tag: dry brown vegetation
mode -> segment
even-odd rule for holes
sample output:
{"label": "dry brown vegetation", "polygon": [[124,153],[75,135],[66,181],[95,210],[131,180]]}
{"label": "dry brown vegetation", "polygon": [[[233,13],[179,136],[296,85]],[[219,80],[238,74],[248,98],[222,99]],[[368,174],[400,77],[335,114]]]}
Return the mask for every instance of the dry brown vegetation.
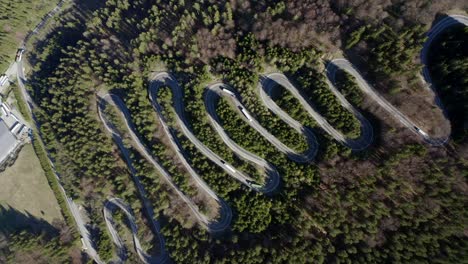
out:
{"label": "dry brown vegetation", "polygon": [[[46,114],[40,117],[50,150],[67,180],[67,189],[86,197],[90,212],[98,216],[103,206],[98,192],[127,194],[128,174],[110,138],[103,138],[95,119],[75,108],[88,104],[92,98],[78,76],[91,74],[112,89],[117,87],[128,107],[142,140],[170,173],[177,185],[199,204],[205,204],[210,217],[219,208],[198,190],[177,158],[148,101],[147,88],[147,68],[162,62],[167,70],[173,72],[185,89],[187,114],[192,117],[206,116],[201,83],[207,82],[210,72],[228,82],[250,102],[256,96],[252,93],[268,47],[278,46],[271,61],[284,59],[289,69],[309,69],[320,63],[317,49],[325,54],[346,49],[350,33],[364,25],[379,29],[385,24],[395,32],[420,23],[427,29],[437,12],[444,12],[448,4],[416,0],[338,1],[311,0],[285,1],[256,1],[172,0],[168,1],[121,0],[105,2],[88,21],[61,21],[67,27],[57,30],[57,34],[71,38],[49,38],[37,55],[45,61],[34,69],[34,98]],[[158,217],[162,217],[167,248],[176,263],[214,262],[225,263],[316,263],[367,262],[371,263],[438,260],[445,258],[449,250],[451,259],[456,261],[461,248],[464,214],[467,194],[462,172],[467,166],[457,158],[459,147],[435,148],[421,144],[420,139],[401,125],[372,101],[366,100],[362,106],[369,116],[376,133],[376,141],[372,147],[361,153],[351,153],[317,129],[321,159],[315,164],[297,164],[280,155],[270,144],[256,138],[247,130],[231,129],[237,141],[259,147],[257,154],[268,153],[267,158],[281,173],[281,188],[271,196],[251,192],[208,161],[188,143],[182,145],[194,166],[214,190],[227,201],[234,213],[231,232],[218,242],[204,233],[186,205],[143,158],[135,152],[134,162]],[[432,111],[431,95],[398,75],[376,77],[367,57],[376,43],[368,43],[366,38],[353,49],[343,52],[382,93],[387,93],[390,100],[424,127],[444,129],[439,113]],[[218,137],[194,118],[192,122],[198,136],[203,142]],[[401,46],[412,55],[403,59],[417,69],[417,40],[412,47]],[[110,254],[111,240],[101,237],[98,247],[102,256]],[[400,80],[399,93],[389,93],[393,80]],[[464,8],[466,4],[460,1],[447,1],[451,8]],[[395,51],[383,50],[385,62]],[[314,56],[296,52],[302,49],[314,51]],[[231,153],[223,143],[216,150]],[[274,129],[280,134],[289,129],[278,126]],[[96,224],[104,222],[97,217],[91,223]],[[100,226],[102,236],[107,233]],[[81,149],[89,150],[83,156]],[[77,188],[80,181],[83,188]]]}

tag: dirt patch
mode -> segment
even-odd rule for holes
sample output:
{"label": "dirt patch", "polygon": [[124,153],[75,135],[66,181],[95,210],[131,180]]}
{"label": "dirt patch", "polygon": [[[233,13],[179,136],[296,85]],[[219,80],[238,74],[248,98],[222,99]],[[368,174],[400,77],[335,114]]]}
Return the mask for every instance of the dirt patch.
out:
{"label": "dirt patch", "polygon": [[423,130],[433,137],[438,137],[442,138],[449,134],[450,128],[450,121],[445,116],[442,110],[437,105],[435,101],[435,96],[433,92],[423,88],[420,89],[402,92],[390,99],[398,109],[399,109],[418,125]]}

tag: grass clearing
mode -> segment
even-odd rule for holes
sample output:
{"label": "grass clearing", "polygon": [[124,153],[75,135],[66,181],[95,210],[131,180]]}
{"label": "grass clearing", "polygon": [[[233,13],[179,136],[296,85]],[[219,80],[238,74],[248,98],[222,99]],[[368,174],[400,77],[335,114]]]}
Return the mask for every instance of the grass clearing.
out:
{"label": "grass clearing", "polygon": [[27,0],[18,0],[14,1],[8,0],[0,0],[0,10],[2,10],[0,17],[0,72],[4,72],[8,67],[10,62],[14,60],[16,50],[23,39],[27,35],[28,31],[33,29],[41,20],[45,14],[46,14],[56,6],[59,0],[37,0],[33,1]]}
{"label": "grass clearing", "polygon": [[58,203],[48,183],[42,168],[31,144],[27,144],[23,148],[13,166],[9,167],[4,171],[0,173],[0,206],[6,206],[11,207],[19,211],[30,214],[38,218],[41,218],[51,223],[53,219],[58,219],[63,220]]}

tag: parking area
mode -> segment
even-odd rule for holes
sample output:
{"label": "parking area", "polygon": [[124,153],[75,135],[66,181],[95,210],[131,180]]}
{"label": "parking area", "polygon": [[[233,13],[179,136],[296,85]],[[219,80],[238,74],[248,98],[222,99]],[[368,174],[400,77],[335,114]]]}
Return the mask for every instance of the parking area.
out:
{"label": "parking area", "polygon": [[10,86],[10,82],[16,78],[17,70],[17,66],[16,62],[12,62],[9,67],[4,73],[0,73],[0,94],[5,94],[5,91],[7,91],[9,86]]}

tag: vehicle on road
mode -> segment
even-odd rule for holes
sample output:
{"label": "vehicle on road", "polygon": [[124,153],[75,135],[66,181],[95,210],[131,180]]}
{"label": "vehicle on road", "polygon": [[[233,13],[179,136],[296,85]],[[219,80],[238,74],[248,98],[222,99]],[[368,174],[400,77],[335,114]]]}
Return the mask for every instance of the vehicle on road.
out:
{"label": "vehicle on road", "polygon": [[249,113],[243,108],[239,106],[239,108],[244,115],[249,121],[250,122],[254,121],[253,120]]}
{"label": "vehicle on road", "polygon": [[4,116],[8,117],[8,114],[3,106],[1,108]]}
{"label": "vehicle on road", "polygon": [[220,160],[223,165],[232,172],[235,173],[236,173],[236,170],[225,162],[224,160]]}
{"label": "vehicle on road", "polygon": [[15,117],[17,116],[12,113],[11,112],[11,111],[8,107],[7,109],[11,114],[11,115],[17,122],[21,121],[17,118],[19,117]]}
{"label": "vehicle on road", "polygon": [[19,50],[18,48],[15,59],[16,62],[20,62],[22,60],[22,56],[25,50],[21,48]]}
{"label": "vehicle on road", "polygon": [[4,76],[3,74],[0,78],[0,86],[2,86],[6,83],[8,82],[8,76],[4,74]]}
{"label": "vehicle on road", "polygon": [[13,134],[14,132],[14,130],[18,128],[20,127],[18,126],[22,125],[18,122],[16,122],[11,126],[10,130]]}
{"label": "vehicle on road", "polygon": [[234,168],[227,164],[225,164],[226,168],[228,169],[234,173],[236,173],[236,170]]}
{"label": "vehicle on road", "polygon": [[417,132],[426,137],[428,136],[428,134],[419,128],[415,126],[414,127],[414,128]]}
{"label": "vehicle on road", "polygon": [[81,237],[82,249],[86,251],[88,249],[84,241],[83,237]]}
{"label": "vehicle on road", "polygon": [[251,188],[259,188],[263,187],[254,181],[248,180],[247,179],[247,183],[251,186],[253,187]]}
{"label": "vehicle on road", "polygon": [[228,94],[233,97],[236,95],[231,91],[229,90],[230,89],[222,88],[222,91]]}

